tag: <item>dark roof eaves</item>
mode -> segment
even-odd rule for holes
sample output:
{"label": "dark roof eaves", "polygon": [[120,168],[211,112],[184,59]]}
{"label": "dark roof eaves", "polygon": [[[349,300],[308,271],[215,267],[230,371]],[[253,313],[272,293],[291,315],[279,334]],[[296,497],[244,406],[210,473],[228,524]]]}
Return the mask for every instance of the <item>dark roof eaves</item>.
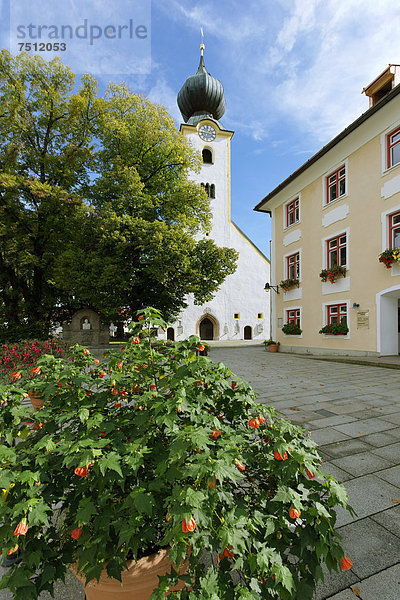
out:
{"label": "dark roof eaves", "polygon": [[347,127],[334,138],[294,172],[256,205],[253,210],[260,212],[265,212],[260,208],[268,202],[302,173],[307,170],[310,166],[316,162],[343,139],[379,110],[400,93],[400,84],[399,84],[375,105],[370,108]]}

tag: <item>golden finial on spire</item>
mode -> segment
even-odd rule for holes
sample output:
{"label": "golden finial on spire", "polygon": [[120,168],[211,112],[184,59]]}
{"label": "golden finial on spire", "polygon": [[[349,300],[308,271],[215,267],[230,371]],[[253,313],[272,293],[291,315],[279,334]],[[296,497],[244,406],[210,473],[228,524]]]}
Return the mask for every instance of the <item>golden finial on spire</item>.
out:
{"label": "golden finial on spire", "polygon": [[205,48],[204,39],[204,34],[203,27],[201,27],[201,32],[202,40],[200,45],[201,55],[202,57]]}

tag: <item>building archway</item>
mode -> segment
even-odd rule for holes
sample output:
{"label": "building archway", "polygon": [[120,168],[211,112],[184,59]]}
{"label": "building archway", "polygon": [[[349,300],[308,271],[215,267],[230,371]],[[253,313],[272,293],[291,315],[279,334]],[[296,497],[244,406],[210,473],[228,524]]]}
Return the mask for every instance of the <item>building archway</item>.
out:
{"label": "building archway", "polygon": [[204,314],[199,320],[196,327],[197,335],[203,340],[219,340],[219,324],[217,320],[212,315],[208,314]]}
{"label": "building archway", "polygon": [[400,313],[399,309],[400,305],[400,286],[393,286],[377,294],[376,298],[377,302],[377,350],[380,355],[398,355],[400,352]]}
{"label": "building archway", "polygon": [[244,339],[247,340],[252,340],[253,338],[253,334],[252,327],[248,325],[244,327]]}
{"label": "building archway", "polygon": [[167,330],[167,340],[174,341],[175,341],[175,333],[174,328],[170,327],[168,327]]}

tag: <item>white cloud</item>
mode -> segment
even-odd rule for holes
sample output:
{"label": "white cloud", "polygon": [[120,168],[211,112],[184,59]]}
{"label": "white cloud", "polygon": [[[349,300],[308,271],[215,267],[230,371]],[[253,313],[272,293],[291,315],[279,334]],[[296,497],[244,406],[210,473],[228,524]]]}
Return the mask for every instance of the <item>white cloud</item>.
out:
{"label": "white cloud", "polygon": [[[367,84],[391,62],[398,60],[399,50],[398,26],[400,10],[387,0],[382,0],[377,4],[369,0],[347,0],[345,4],[331,0],[326,0],[323,4],[315,2],[311,28],[304,27],[301,19],[293,20],[292,26],[288,21],[277,34],[276,44],[282,52],[280,64],[288,67],[289,73],[278,85],[274,91],[274,102],[280,113],[290,114],[304,130],[325,141],[337,133],[368,108],[367,98],[360,96],[361,88]],[[282,41],[289,33],[292,42],[282,51]],[[290,65],[298,65],[291,70]],[[303,4],[301,0],[295,6]]]}
{"label": "white cloud", "polygon": [[198,29],[200,40],[200,28],[203,26],[206,44],[208,33],[218,38],[235,44],[262,35],[268,28],[268,20],[259,16],[264,16],[270,5],[266,0],[255,2],[253,8],[250,2],[245,5],[241,3],[235,6],[235,2],[220,2],[212,1],[195,3],[189,0],[171,0],[167,3],[163,0],[159,0],[158,6],[173,18],[182,21],[193,28]]}
{"label": "white cloud", "polygon": [[[293,135],[304,138],[304,148],[299,147],[298,151],[325,143],[368,108],[368,100],[360,93],[363,87],[371,81],[391,62],[400,62],[400,44],[398,32],[400,17],[400,5],[388,0],[279,0],[249,0],[245,3],[234,0],[171,0],[167,3],[162,0],[152,0],[158,9],[181,26],[198,32],[200,42],[200,27],[204,26],[205,42],[218,49],[219,64],[213,66],[213,73],[224,83],[227,100],[227,112],[223,120],[225,127],[236,128],[256,140],[275,139],[277,129],[293,128]],[[160,89],[170,107],[176,94],[164,84]]]}
{"label": "white cloud", "polygon": [[182,121],[182,117],[178,108],[176,98],[176,91],[171,88],[163,77],[160,77],[155,83],[150,90],[148,94],[149,99],[153,102],[165,106],[169,113],[175,120],[176,122],[181,123]]}

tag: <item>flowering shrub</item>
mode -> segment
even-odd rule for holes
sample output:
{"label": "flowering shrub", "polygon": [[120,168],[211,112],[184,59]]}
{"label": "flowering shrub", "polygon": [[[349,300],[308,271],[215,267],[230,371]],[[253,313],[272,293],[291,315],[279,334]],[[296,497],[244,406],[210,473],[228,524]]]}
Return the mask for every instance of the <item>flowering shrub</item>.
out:
{"label": "flowering shrub", "polygon": [[346,274],[346,268],[342,266],[338,265],[336,265],[328,269],[323,269],[319,275],[323,282],[330,281],[330,283],[335,283],[336,279],[342,276],[344,277]]}
{"label": "flowering shrub", "polygon": [[71,348],[69,344],[57,338],[51,338],[45,341],[37,340],[25,340],[17,344],[10,345],[6,344],[0,346],[0,379],[12,380],[11,374],[14,373],[28,372],[36,363],[37,359],[44,354],[50,354],[60,357],[65,357]]}
{"label": "flowering shrub", "polygon": [[344,321],[343,321],[339,323],[333,323],[329,325],[323,326],[319,332],[320,334],[333,335],[345,335],[348,333],[349,329],[346,322]]}
{"label": "flowering shrub", "polygon": [[287,335],[300,335],[302,332],[302,330],[298,324],[292,323],[286,323],[282,328],[282,332]]}
{"label": "flowering shrub", "polygon": [[399,265],[400,263],[400,248],[396,248],[392,249],[387,249],[380,254],[379,257],[379,262],[383,263],[388,269],[392,268],[392,264],[396,261]]}
{"label": "flowering shrub", "polygon": [[[42,591],[52,592],[54,581],[64,577],[67,568],[73,564],[86,580],[98,579],[105,565],[109,576],[119,579],[128,559],[151,554],[168,546],[174,564],[188,561],[188,573],[179,577],[186,587],[167,596],[175,599],[203,598],[311,600],[324,561],[330,569],[350,568],[334,528],[338,504],[349,509],[345,488],[320,469],[320,457],[308,433],[281,418],[272,408],[258,403],[251,387],[222,364],[196,354],[200,340],[196,337],[172,344],[153,343],[152,328],[166,325],[156,310],[148,309],[139,312],[142,320],[132,325],[132,339],[121,350],[110,351],[99,365],[84,347],[75,346],[72,361],[46,355],[36,362],[41,371],[32,384],[45,401],[43,409],[27,415],[20,402],[26,391],[16,385],[0,386],[0,486],[3,490],[3,500],[0,504],[0,545],[4,556],[18,544],[24,551],[19,562],[2,577],[0,589],[9,588],[15,600],[35,600]],[[166,591],[178,581],[178,573],[172,568],[151,596],[152,600],[164,600]],[[21,441],[13,448],[12,441],[18,437]]]}
{"label": "flowering shrub", "polygon": [[287,280],[282,280],[279,285],[283,290],[285,293],[290,289],[295,286],[299,287],[299,280],[297,279],[285,279]]}

